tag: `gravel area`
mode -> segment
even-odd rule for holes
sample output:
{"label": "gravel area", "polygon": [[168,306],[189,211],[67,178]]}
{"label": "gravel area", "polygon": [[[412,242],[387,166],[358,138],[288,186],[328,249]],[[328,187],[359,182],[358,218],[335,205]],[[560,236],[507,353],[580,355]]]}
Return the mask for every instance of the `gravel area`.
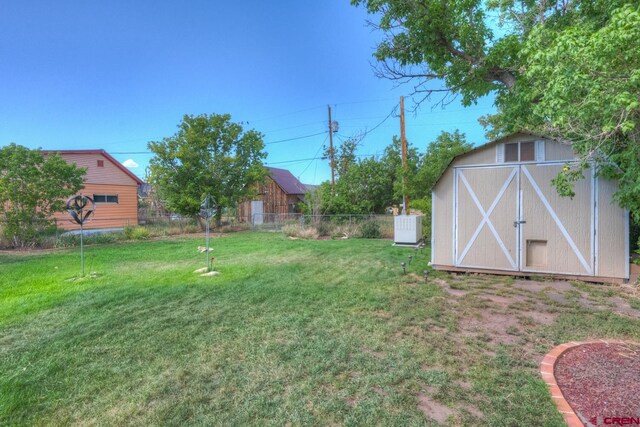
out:
{"label": "gravel area", "polygon": [[559,358],[555,367],[555,375],[557,383],[569,404],[586,425],[605,425],[605,418],[625,418],[640,417],[640,345],[634,344],[614,344],[596,343],[579,346],[567,351]]}

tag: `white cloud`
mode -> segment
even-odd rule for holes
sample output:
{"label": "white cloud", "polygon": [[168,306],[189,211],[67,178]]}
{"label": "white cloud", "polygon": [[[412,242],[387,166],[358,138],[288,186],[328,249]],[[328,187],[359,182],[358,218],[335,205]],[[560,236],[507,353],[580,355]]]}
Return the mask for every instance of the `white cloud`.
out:
{"label": "white cloud", "polygon": [[130,168],[137,168],[139,165],[132,159],[128,159],[122,163],[125,167]]}

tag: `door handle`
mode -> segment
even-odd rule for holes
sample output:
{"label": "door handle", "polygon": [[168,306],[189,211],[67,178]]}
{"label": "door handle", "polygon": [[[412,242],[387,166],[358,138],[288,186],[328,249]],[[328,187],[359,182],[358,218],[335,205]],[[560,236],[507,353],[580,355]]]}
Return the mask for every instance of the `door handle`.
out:
{"label": "door handle", "polygon": [[527,222],[525,221],[514,221],[513,224],[513,226],[517,228],[519,224],[524,224]]}

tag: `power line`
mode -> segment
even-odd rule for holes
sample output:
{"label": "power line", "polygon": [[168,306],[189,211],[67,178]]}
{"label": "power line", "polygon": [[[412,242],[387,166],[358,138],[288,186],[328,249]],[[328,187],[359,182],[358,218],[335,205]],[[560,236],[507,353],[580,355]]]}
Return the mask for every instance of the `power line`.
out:
{"label": "power line", "polygon": [[[281,140],[266,142],[265,145],[269,145],[276,144],[284,142],[292,141],[309,138],[320,135],[329,133],[328,131],[324,131],[318,133],[290,138]],[[123,151],[117,152],[113,151],[115,152],[110,152],[110,154],[154,154],[150,151]]]}
{"label": "power line", "polygon": [[317,133],[303,136],[291,138],[281,140],[266,142],[265,145],[270,145],[285,142],[303,139],[329,133],[327,131]]}
{"label": "power line", "polygon": [[272,130],[264,131],[259,131],[266,134],[279,132],[281,131],[299,128],[314,125],[318,125],[316,124],[323,123],[324,125],[325,121],[323,120],[321,121],[316,121],[298,125],[294,126],[289,126],[289,127]]}
{"label": "power line", "polygon": [[[317,157],[324,144],[328,138],[328,135],[327,135],[318,148],[315,154],[314,153],[314,157]],[[306,171],[313,162],[315,159],[309,162],[305,168],[298,176],[299,177],[306,172]]]}
{"label": "power line", "polygon": [[[283,161],[265,163],[265,165],[283,164],[288,163],[295,163],[305,161],[320,160],[324,158],[322,157],[313,157],[311,158],[299,159]],[[365,154],[355,155],[355,157],[376,157],[380,155],[377,153],[368,153],[370,154]]]}

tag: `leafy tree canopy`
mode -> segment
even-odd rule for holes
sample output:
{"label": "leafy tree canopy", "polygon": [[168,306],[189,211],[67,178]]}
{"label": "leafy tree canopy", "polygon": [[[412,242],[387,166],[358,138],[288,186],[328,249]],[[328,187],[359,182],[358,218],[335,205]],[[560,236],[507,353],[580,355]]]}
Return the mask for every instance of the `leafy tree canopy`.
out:
{"label": "leafy tree canopy", "polygon": [[[262,162],[266,157],[262,134],[254,130],[244,131],[242,125],[232,122],[229,114],[196,115],[185,115],[178,127],[177,133],[160,141],[150,142],[148,146],[155,156],[150,160],[151,179],[170,210],[185,215],[194,216],[198,214],[202,200],[208,193],[216,200],[220,208],[235,206],[241,199],[250,195],[254,188],[254,183],[262,181],[267,173]],[[218,209],[218,220],[222,212]]]}
{"label": "leafy tree canopy", "polygon": [[323,183],[320,188],[323,207],[322,212],[329,214],[357,214],[380,213],[384,212],[385,208],[393,204],[393,177],[388,164],[371,157],[353,163],[345,174],[336,181],[335,190],[332,195],[330,183]]}
{"label": "leafy tree canopy", "polygon": [[581,177],[580,170],[594,161],[602,174],[620,180],[620,189],[616,195],[618,202],[640,218],[640,140],[639,136],[640,104],[640,2],[627,0],[353,0],[354,5],[363,5],[380,20],[372,24],[386,35],[374,54],[379,61],[378,74],[396,81],[412,83],[418,103],[437,92],[443,93],[442,103],[446,103],[449,95],[461,95],[463,104],[470,105],[489,93],[495,94],[499,113],[484,119],[490,138],[524,128],[572,142],[582,162],[555,181],[562,195],[572,195],[571,181]]}
{"label": "leafy tree canopy", "polygon": [[53,225],[51,214],[64,211],[66,199],[82,189],[86,168],[80,168],[63,160],[58,154],[53,153],[46,156],[39,150],[32,150],[16,144],[11,144],[0,149],[0,205],[3,209],[0,225],[5,238],[15,246],[23,246],[35,244],[42,230]]}
{"label": "leafy tree canopy", "polygon": [[456,129],[453,133],[443,131],[436,139],[428,145],[425,153],[421,158],[418,167],[417,181],[419,184],[416,189],[417,197],[422,198],[430,198],[433,187],[440,176],[453,159],[454,157],[467,151],[473,147],[471,143],[466,142],[465,134]]}

